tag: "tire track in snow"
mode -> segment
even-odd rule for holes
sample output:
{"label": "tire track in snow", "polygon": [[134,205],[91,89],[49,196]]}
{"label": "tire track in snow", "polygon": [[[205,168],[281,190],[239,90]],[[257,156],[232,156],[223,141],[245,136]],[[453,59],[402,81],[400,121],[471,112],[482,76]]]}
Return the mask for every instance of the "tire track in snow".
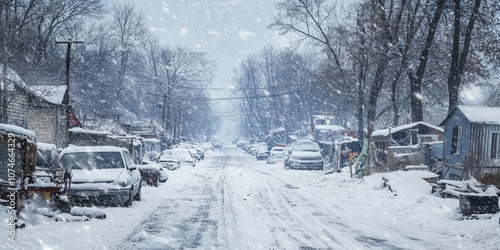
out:
{"label": "tire track in snow", "polygon": [[[217,173],[217,169],[207,167],[200,171],[193,171],[193,179],[183,185],[176,186],[172,191],[173,196],[169,198],[158,207],[156,211],[150,214],[147,219],[140,223],[126,239],[121,244],[111,249],[178,249],[208,247],[218,249],[217,234],[219,225],[218,218],[214,218],[212,213],[218,206],[218,198],[214,183]],[[186,188],[190,192],[183,192]],[[193,196],[185,196],[189,194]]]}

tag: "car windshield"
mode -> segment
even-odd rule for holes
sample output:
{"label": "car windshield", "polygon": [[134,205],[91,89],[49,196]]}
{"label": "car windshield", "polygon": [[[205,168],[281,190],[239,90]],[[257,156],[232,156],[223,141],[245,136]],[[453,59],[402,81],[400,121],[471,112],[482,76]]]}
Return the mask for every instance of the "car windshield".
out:
{"label": "car windshield", "polygon": [[314,142],[310,141],[311,142],[303,141],[302,142],[296,143],[293,148],[292,151],[320,151],[320,148],[318,144]]}
{"label": "car windshield", "polygon": [[125,166],[120,152],[77,152],[73,153],[68,153],[63,155],[60,159],[60,163],[64,166],[70,166],[74,169],[81,170],[104,169],[113,169],[124,168]]}
{"label": "car windshield", "polygon": [[53,159],[57,159],[57,153],[54,157],[52,150],[41,150],[39,149],[37,153],[37,157],[36,166],[39,167],[47,168],[55,166],[53,165],[58,163]]}

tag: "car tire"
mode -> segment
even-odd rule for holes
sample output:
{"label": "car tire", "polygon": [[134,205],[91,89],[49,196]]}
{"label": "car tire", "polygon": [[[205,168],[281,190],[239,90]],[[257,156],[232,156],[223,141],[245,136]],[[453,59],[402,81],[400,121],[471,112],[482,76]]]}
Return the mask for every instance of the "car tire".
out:
{"label": "car tire", "polygon": [[133,198],[134,201],[141,201],[142,197],[142,190],[141,192],[142,188],[142,184],[140,187],[139,185],[139,189],[138,192]]}
{"label": "car tire", "polygon": [[125,207],[132,207],[133,205],[133,196],[132,198],[133,189],[131,189],[130,192],[129,198],[124,204]]}
{"label": "car tire", "polygon": [[160,178],[160,172],[158,172],[155,179],[154,184],[153,182],[154,187],[158,187],[159,186]]}

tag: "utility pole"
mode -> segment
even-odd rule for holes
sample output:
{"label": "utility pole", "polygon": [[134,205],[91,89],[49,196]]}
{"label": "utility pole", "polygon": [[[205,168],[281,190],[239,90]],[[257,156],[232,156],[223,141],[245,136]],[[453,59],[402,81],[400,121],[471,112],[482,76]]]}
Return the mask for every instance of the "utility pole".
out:
{"label": "utility pole", "polygon": [[83,43],[83,41],[73,41],[70,39],[67,41],[56,41],[56,44],[66,44],[67,46],[66,57],[66,76],[65,81],[66,89],[65,93],[63,97],[63,104],[66,110],[66,124],[65,133],[64,146],[68,146],[68,139],[70,124],[70,117],[69,117],[71,109],[70,102],[70,72],[71,52],[72,44],[75,43]]}

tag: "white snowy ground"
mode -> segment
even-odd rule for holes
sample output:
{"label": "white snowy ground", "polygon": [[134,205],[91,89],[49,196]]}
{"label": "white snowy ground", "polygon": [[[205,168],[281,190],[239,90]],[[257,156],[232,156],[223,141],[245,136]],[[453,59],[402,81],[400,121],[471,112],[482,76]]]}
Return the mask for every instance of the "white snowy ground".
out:
{"label": "white snowy ground", "polygon": [[[238,148],[230,147],[208,153],[194,168],[185,167],[169,172],[170,179],[158,187],[143,187],[143,199],[130,208],[119,207],[103,208],[108,219],[73,222],[57,222],[43,217],[35,224],[18,230],[15,244],[8,242],[6,229],[0,231],[0,249],[244,249],[500,249],[500,213],[475,220],[462,220],[457,200],[439,198],[430,194],[431,186],[420,178],[425,172],[399,172],[371,175],[362,179],[351,179],[348,171],[326,175],[318,171],[305,171],[285,170],[281,164],[267,164],[263,161],[259,162]],[[390,180],[394,193],[383,187],[382,175]],[[0,222],[4,225],[8,224],[6,209],[0,211]]]}

